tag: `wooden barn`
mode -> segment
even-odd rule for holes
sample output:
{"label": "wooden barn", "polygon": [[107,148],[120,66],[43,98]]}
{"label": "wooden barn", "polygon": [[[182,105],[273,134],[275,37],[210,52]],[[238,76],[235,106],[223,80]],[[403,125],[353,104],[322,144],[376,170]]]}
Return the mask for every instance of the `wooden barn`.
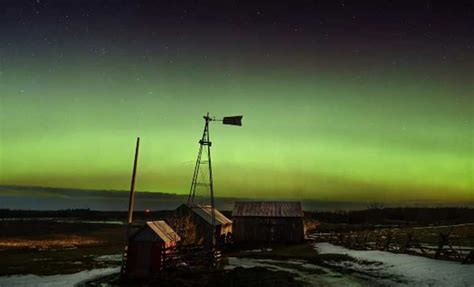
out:
{"label": "wooden barn", "polygon": [[185,204],[181,204],[176,211],[178,216],[183,218],[186,217],[190,217],[195,229],[195,242],[209,247],[212,243],[212,231],[216,236],[217,240],[217,244],[223,244],[231,237],[232,231],[232,221],[215,208],[215,227],[212,226],[212,211],[211,206],[205,205],[197,205],[190,207]]}
{"label": "wooden barn", "polygon": [[236,202],[232,213],[233,227],[233,239],[235,243],[257,244],[278,243],[298,243],[304,241],[304,226],[302,206],[300,202]]}
{"label": "wooden barn", "polygon": [[126,255],[126,267],[123,274],[128,278],[149,278],[161,270],[162,270],[165,256],[173,251],[173,247],[175,247],[180,238],[170,226],[164,221],[148,221],[145,225],[132,235],[129,239]]}

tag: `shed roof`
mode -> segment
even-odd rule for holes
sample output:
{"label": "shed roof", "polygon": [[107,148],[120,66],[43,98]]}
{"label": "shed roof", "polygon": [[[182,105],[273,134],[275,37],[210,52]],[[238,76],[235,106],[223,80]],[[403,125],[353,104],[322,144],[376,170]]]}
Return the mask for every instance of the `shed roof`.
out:
{"label": "shed roof", "polygon": [[[212,211],[211,206],[207,205],[197,205],[192,207],[193,212],[194,212],[210,224],[212,224]],[[215,212],[215,224],[218,225],[232,224],[232,221],[224,215],[218,210],[214,208]]]}
{"label": "shed roof", "polygon": [[303,217],[303,212],[301,202],[268,201],[248,202],[243,201],[241,202],[235,202],[234,208],[232,214],[233,217],[298,217]]}
{"label": "shed roof", "polygon": [[149,228],[161,239],[165,242],[180,241],[180,238],[176,232],[164,221],[148,221],[146,223]]}

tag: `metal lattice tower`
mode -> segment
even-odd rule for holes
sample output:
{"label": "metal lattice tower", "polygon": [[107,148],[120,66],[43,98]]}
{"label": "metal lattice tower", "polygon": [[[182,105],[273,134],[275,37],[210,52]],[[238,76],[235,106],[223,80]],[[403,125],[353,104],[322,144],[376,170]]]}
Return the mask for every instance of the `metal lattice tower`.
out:
{"label": "metal lattice tower", "polygon": [[[199,187],[207,188],[209,192],[211,209],[212,222],[212,226],[215,226],[215,212],[214,191],[212,170],[211,157],[211,148],[212,144],[210,140],[209,125],[210,121],[222,121],[223,124],[241,126],[242,116],[225,117],[222,119],[211,118],[208,113],[203,117],[205,121],[204,130],[201,138],[199,141],[200,146],[199,149],[196,162],[187,203],[189,207],[193,207],[197,189]],[[202,165],[207,165],[208,177],[200,179],[200,174],[202,178],[203,173],[206,169],[201,168]],[[216,236],[212,236],[213,240],[213,247],[215,244]],[[207,154],[207,159],[203,157],[203,152]]]}
{"label": "metal lattice tower", "polygon": [[[196,189],[201,186],[209,188],[210,201],[212,209],[214,205],[214,195],[213,186],[212,169],[210,147],[211,149],[212,144],[210,140],[209,129],[209,122],[213,120],[209,117],[209,113],[204,117],[205,123],[204,129],[202,137],[199,141],[200,146],[199,149],[196,162],[191,185],[190,192],[188,198],[188,206],[193,206],[196,193]],[[209,172],[208,182],[199,181],[199,176],[202,172],[201,165],[208,165],[208,174]],[[207,155],[207,159],[201,159],[204,151]]]}

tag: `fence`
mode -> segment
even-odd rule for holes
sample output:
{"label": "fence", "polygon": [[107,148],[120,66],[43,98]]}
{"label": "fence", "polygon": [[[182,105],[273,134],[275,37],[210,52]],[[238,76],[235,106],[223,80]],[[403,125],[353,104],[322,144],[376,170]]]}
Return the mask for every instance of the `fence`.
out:
{"label": "fence", "polygon": [[357,250],[379,250],[397,253],[402,253],[423,256],[438,259],[457,261],[464,263],[474,263],[474,248],[472,245],[468,246],[462,245],[467,241],[473,242],[473,237],[461,237],[453,232],[456,228],[452,227],[445,231],[432,232],[427,236],[422,236],[418,234],[412,229],[400,229],[396,228],[351,232],[337,232],[319,233],[317,232],[306,235],[309,241],[322,242],[329,242],[338,245]]}
{"label": "fence", "polygon": [[179,266],[184,266],[195,267],[197,266],[214,267],[220,262],[222,258],[222,254],[220,250],[209,250],[209,249],[199,245],[188,245],[186,246],[179,246],[174,249],[172,253],[167,254],[164,258],[164,264],[165,268],[173,268]]}

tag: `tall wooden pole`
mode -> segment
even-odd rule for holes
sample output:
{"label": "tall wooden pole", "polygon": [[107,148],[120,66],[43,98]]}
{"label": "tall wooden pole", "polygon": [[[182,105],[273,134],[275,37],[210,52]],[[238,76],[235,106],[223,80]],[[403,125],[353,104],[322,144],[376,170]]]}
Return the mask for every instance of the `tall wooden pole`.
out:
{"label": "tall wooden pole", "polygon": [[122,262],[120,274],[121,274],[121,280],[126,274],[126,268],[128,256],[128,243],[131,233],[131,225],[133,218],[134,200],[135,186],[135,182],[137,166],[139,150],[139,144],[141,138],[137,137],[134,160],[132,176],[130,190],[128,208],[128,217],[127,222],[128,222],[126,230],[126,237],[124,251],[122,257]]}
{"label": "tall wooden pole", "polygon": [[130,225],[132,222],[133,218],[134,200],[135,186],[135,182],[137,166],[138,157],[139,151],[139,147],[140,139],[141,138],[137,137],[135,153],[133,168],[129,197],[128,214],[128,224]]}

